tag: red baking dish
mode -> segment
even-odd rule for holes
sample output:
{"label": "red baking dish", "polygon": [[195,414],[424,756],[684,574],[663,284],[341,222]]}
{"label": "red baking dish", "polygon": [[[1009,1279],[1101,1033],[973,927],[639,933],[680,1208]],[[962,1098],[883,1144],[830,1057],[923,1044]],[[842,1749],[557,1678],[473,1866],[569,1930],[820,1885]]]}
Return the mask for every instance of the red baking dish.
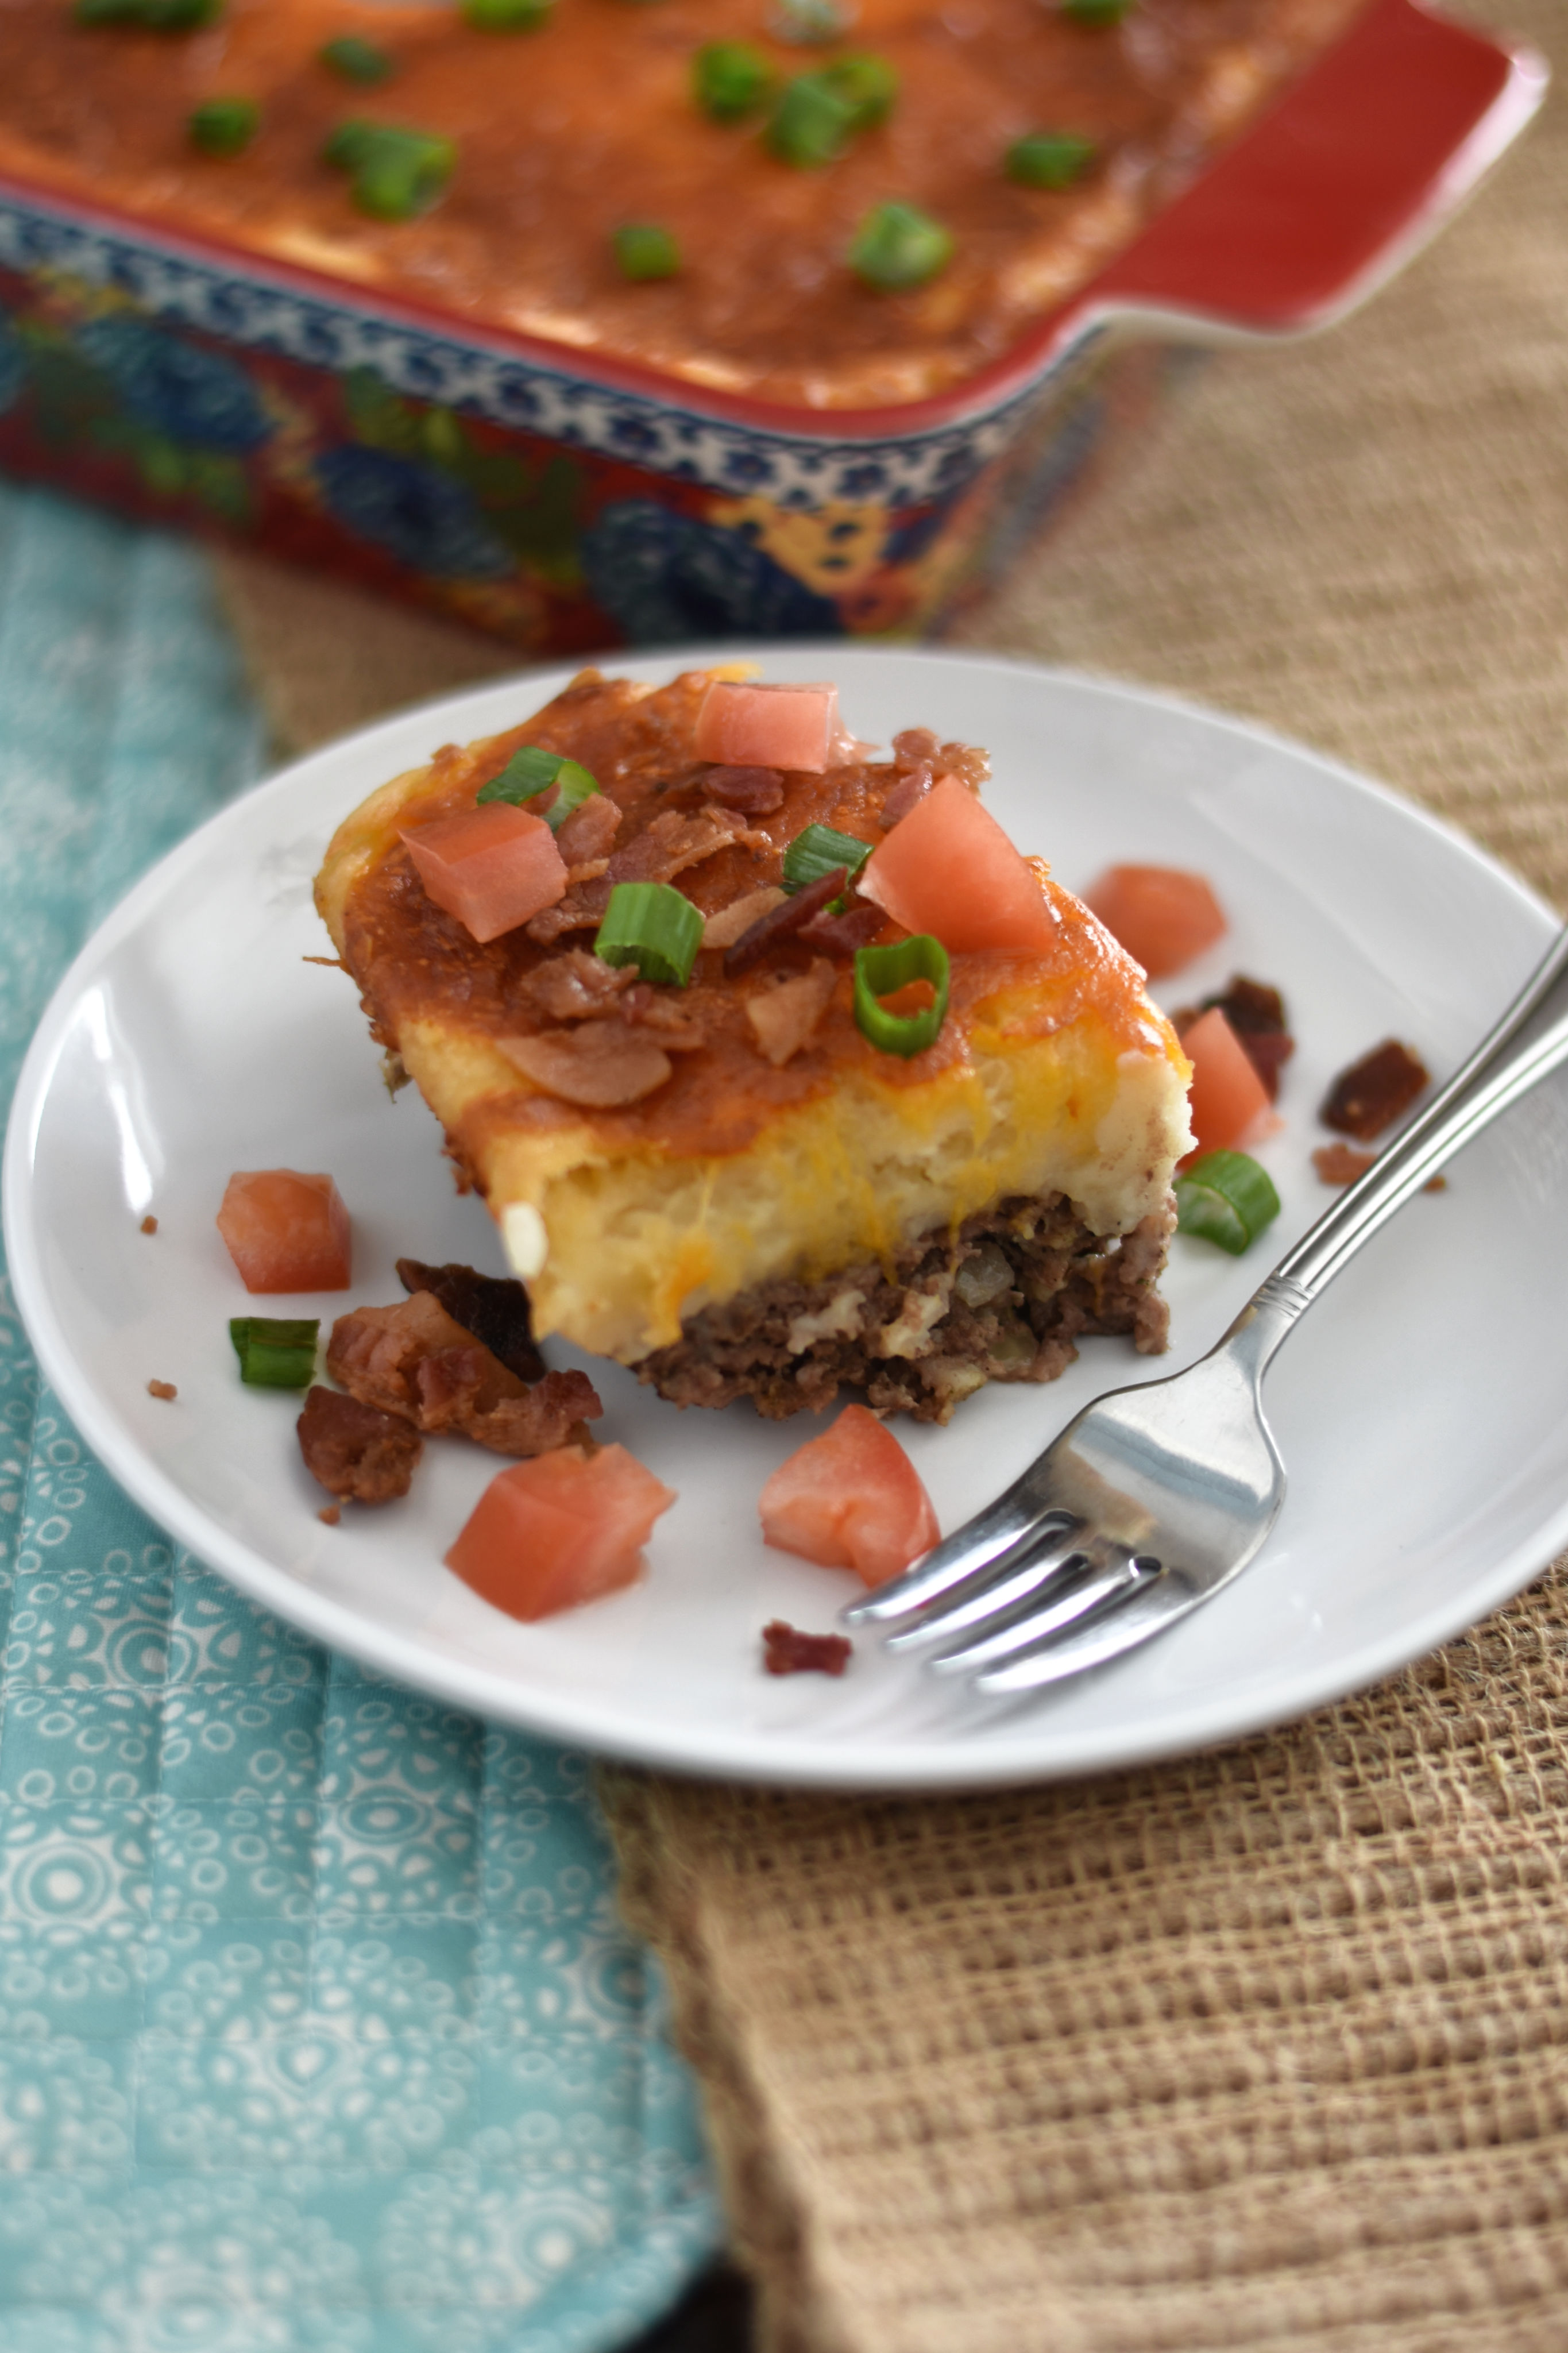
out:
{"label": "red baking dish", "polygon": [[949,391],[891,408],[824,411],[705,389],[647,368],[510,333],[12,180],[0,179],[0,465],[153,519],[220,534],[459,617],[541,656],[616,645],[795,634],[904,635],[933,629],[1054,513],[1151,405],[1174,346],[1289,336],[1331,324],[1366,297],[1439,227],[1530,119],[1546,86],[1539,57],[1405,0],[1373,0],[1350,28],[1082,290],[994,363]]}

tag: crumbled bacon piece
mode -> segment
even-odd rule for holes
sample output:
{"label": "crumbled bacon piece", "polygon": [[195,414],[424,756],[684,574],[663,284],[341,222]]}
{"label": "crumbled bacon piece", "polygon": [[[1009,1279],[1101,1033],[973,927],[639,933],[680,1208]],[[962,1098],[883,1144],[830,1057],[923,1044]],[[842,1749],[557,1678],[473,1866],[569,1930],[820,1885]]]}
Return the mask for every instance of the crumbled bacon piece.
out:
{"label": "crumbled bacon piece", "polygon": [[1324,1124],[1364,1143],[1373,1139],[1411,1105],[1429,1082],[1429,1073],[1412,1050],[1391,1039],[1341,1073],[1334,1082],[1319,1114]]}
{"label": "crumbled bacon piece", "polygon": [[1236,974],[1223,992],[1205,998],[1198,1008],[1180,1009],[1171,1017],[1179,1038],[1205,1012],[1220,1009],[1261,1082],[1270,1103],[1278,1101],[1281,1066],[1294,1053],[1296,1042],[1288,1031],[1284,1003],[1279,989]]}
{"label": "crumbled bacon piece", "polygon": [[373,1504],[405,1494],[422,1451],[422,1440],[407,1418],[319,1385],[310,1387],[297,1428],[302,1457],[312,1476],[333,1495]]}
{"label": "crumbled bacon piece", "polygon": [[878,820],[882,830],[889,831],[910,813],[919,801],[932,789],[935,779],[934,772],[929,763],[922,762],[901,776],[884,798]]}
{"label": "crumbled bacon piece", "polygon": [[[1377,1155],[1342,1143],[1315,1148],[1311,1155],[1314,1169],[1321,1181],[1331,1186],[1343,1186],[1354,1182],[1374,1164]],[[1430,1178],[1421,1190],[1432,1193],[1447,1190],[1447,1177],[1439,1173]]]}
{"label": "crumbled bacon piece", "polygon": [[569,870],[609,857],[623,815],[616,802],[602,792],[593,793],[564,818],[556,836],[556,846]]}
{"label": "crumbled bacon piece", "polygon": [[158,1230],[159,1221],[155,1215],[149,1214],[141,1220],[140,1230],[144,1235],[155,1235]]}
{"label": "crumbled bacon piece", "polygon": [[834,994],[837,976],[830,962],[816,958],[806,972],[794,976],[747,998],[745,1010],[763,1056],[773,1067],[782,1067],[810,1039]]}
{"label": "crumbled bacon piece", "polygon": [[564,897],[553,906],[544,909],[525,925],[526,936],[537,944],[550,946],[573,929],[597,928],[607,908],[612,885],[606,874],[571,883]]}
{"label": "crumbled bacon piece", "polygon": [[853,899],[842,913],[833,914],[825,908],[810,918],[798,934],[803,944],[826,951],[829,955],[852,956],[858,949],[872,943],[888,921],[885,912],[869,900]]}
{"label": "crumbled bacon piece", "polygon": [[327,1368],[356,1399],[433,1432],[457,1431],[502,1454],[534,1455],[584,1437],[584,1423],[599,1416],[603,1408],[589,1378],[579,1372],[552,1372],[530,1388],[449,1315],[433,1293],[422,1290],[394,1307],[357,1309],[336,1320],[328,1350]]}
{"label": "crumbled bacon piece", "polygon": [[808,1671],[820,1672],[837,1678],[843,1674],[853,1648],[849,1639],[839,1635],[812,1635],[799,1630],[782,1620],[773,1620],[763,1629],[764,1669],[772,1676]]}
{"label": "crumbled bacon piece", "polygon": [[784,790],[782,774],[774,768],[750,766],[715,765],[700,777],[701,791],[710,798],[748,815],[773,814],[784,805]]}
{"label": "crumbled bacon piece", "polygon": [[341,1522],[341,1509],[338,1504],[332,1504],[321,1508],[316,1515],[321,1524],[330,1526],[337,1526]]}
{"label": "crumbled bacon piece", "polygon": [[396,1261],[396,1272],[406,1293],[430,1293],[454,1321],[521,1379],[530,1383],[542,1378],[546,1365],[532,1339],[530,1304],[524,1286],[515,1279],[489,1277],[458,1262],[435,1266],[405,1257]]}
{"label": "crumbled bacon piece", "polygon": [[1352,1183],[1373,1166],[1376,1156],[1375,1153],[1359,1149],[1346,1143],[1337,1142],[1314,1149],[1311,1155],[1312,1165],[1321,1181],[1329,1186],[1341,1187]]}
{"label": "crumbled bacon piece", "polygon": [[162,1400],[174,1400],[177,1396],[176,1385],[159,1379],[150,1379],[146,1385],[148,1394],[153,1398]]}
{"label": "crumbled bacon piece", "polygon": [[500,1049],[535,1084],[560,1100],[595,1109],[617,1108],[644,1099],[668,1082],[673,1070],[667,1054],[651,1038],[639,1035],[619,1019],[595,1019],[572,1029],[541,1031],[531,1036],[498,1039]]}
{"label": "crumbled bacon piece", "polygon": [[634,966],[614,967],[591,952],[572,947],[542,965],[521,981],[518,993],[524,1002],[556,1022],[588,1018],[609,1012],[620,993],[629,987],[637,977]]}
{"label": "crumbled bacon piece", "polygon": [[627,991],[620,1008],[626,1021],[652,1029],[665,1050],[674,1052],[696,1050],[709,1043],[709,1029],[700,1010],[685,999],[681,993],[637,980]]}
{"label": "crumbled bacon piece", "polygon": [[758,918],[724,954],[723,972],[730,978],[766,960],[783,942],[801,931],[805,923],[847,889],[847,870],[838,866],[815,882],[788,897]]}
{"label": "crumbled bacon piece", "polygon": [[901,769],[917,768],[923,765],[929,767],[935,762],[942,746],[936,733],[929,728],[918,727],[900,731],[893,736],[891,745],[897,765]]}
{"label": "crumbled bacon piece", "polygon": [[786,902],[788,893],[774,884],[753,890],[706,918],[701,945],[708,949],[726,949],[733,945],[759,918]]}
{"label": "crumbled bacon piece", "polygon": [[710,807],[692,816],[668,809],[609,859],[608,878],[611,882],[639,881],[669,881],[681,872],[704,860],[748,832],[741,815],[727,808]]}

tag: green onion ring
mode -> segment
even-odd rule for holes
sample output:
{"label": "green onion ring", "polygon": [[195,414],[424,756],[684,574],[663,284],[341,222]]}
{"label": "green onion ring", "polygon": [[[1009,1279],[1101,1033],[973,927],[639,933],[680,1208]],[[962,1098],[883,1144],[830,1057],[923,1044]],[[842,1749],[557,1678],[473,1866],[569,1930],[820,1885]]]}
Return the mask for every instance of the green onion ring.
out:
{"label": "green onion ring", "polygon": [[1179,1231],[1212,1241],[1232,1255],[1240,1255],[1280,1212],[1279,1194],[1266,1170],[1247,1155],[1220,1149],[1199,1156],[1175,1181]]}
{"label": "green onion ring", "polygon": [[704,922],[700,910],[672,884],[653,882],[616,883],[594,943],[595,953],[615,967],[635,963],[646,981],[685,987],[701,943]]}
{"label": "green onion ring", "polygon": [[784,852],[782,873],[783,886],[791,895],[841,867],[852,881],[871,856],[871,845],[819,823],[813,823],[794,838]]}
{"label": "green onion ring", "polygon": [[477,807],[497,802],[518,806],[555,786],[559,788],[551,807],[542,813],[553,832],[558,830],[567,816],[599,787],[594,776],[580,764],[539,746],[524,744],[514,753],[505,768],[480,788],[475,798]]}
{"label": "green onion ring", "polygon": [[[950,965],[946,950],[932,934],[916,934],[889,945],[860,948],[855,955],[854,1004],[856,1025],[875,1048],[907,1059],[931,1046],[940,1032],[949,1002]],[[935,991],[933,1003],[914,1015],[891,1014],[878,1001],[918,979],[927,980]]]}
{"label": "green onion ring", "polygon": [[320,1319],[279,1319],[251,1316],[229,1319],[229,1335],[239,1360],[241,1380],[247,1385],[296,1389],[309,1386],[313,1377],[320,1327]]}

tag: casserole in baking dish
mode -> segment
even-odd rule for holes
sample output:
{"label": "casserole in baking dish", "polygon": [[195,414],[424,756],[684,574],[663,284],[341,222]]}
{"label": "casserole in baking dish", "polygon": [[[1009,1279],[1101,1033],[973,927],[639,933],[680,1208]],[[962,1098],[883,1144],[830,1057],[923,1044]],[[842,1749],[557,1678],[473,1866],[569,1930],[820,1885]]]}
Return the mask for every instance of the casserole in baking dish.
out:
{"label": "casserole in baking dish", "polygon": [[[16,0],[0,17],[0,459],[153,513],[176,514],[443,605],[535,650],[708,634],[879,632],[925,626],[1061,492],[1158,373],[1115,329],[1279,332],[1334,316],[1441,216],[1529,114],[1542,81],[1536,62],[1396,0],[863,0],[853,27],[816,47],[791,43],[809,0],[768,17],[740,0],[562,0],[527,32],[483,32],[449,9],[247,0],[83,0],[75,22],[52,0]],[[763,79],[738,112],[701,79],[714,49],[749,57]],[[149,28],[147,12],[201,20],[184,31]]]}

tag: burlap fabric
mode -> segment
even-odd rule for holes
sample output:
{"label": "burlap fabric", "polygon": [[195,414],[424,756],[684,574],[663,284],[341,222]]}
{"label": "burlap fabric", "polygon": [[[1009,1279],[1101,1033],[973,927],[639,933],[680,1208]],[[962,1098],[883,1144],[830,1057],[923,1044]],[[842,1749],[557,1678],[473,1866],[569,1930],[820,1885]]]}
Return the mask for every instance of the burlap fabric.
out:
{"label": "burlap fabric", "polygon": [[[1335,2353],[1562,2353],[1568,2345],[1568,1577],[1561,1567],[1486,1627],[1389,1683],[1277,1735],[1182,1765],[1016,1795],[922,1802],[782,1797],[616,1773],[605,1778],[631,1911],[670,1967],[689,2046],[703,2074],[739,2248],[761,2283],[767,2353],[1206,2353],[1218,2347]],[[1562,97],[1462,221],[1361,318],[1321,343],[1215,361],[1140,463],[1083,511],[963,633],[969,641],[1152,681],[1262,718],[1383,776],[1462,825],[1568,906],[1568,97]],[[284,730],[298,741],[507,662],[504,653],[315,587],[282,596],[250,567],[230,569],[230,592]],[[1568,9],[1524,0],[1507,20],[1568,62]]]}

